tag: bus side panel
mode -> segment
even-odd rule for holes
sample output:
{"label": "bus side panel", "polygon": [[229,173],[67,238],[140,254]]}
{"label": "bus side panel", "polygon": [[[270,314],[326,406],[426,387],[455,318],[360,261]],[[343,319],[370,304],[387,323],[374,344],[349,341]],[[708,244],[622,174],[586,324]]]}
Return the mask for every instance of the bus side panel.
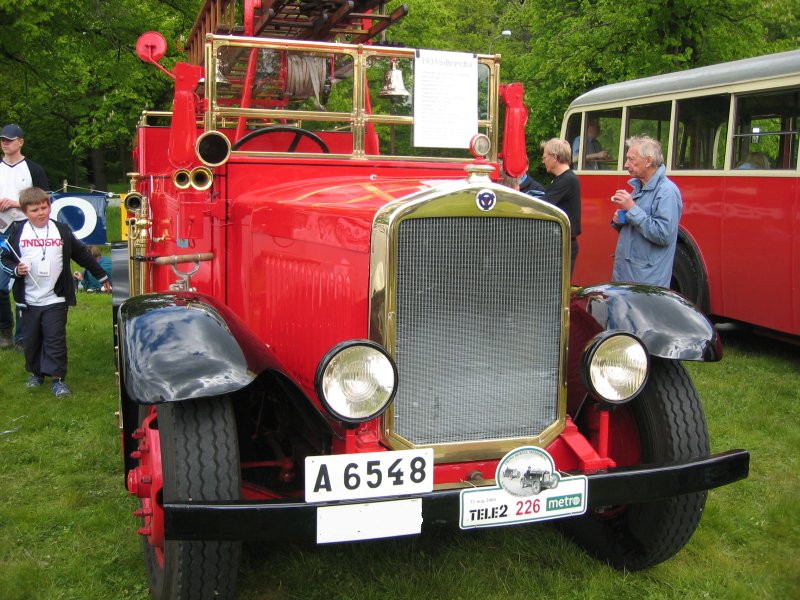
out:
{"label": "bus side panel", "polygon": [[615,250],[618,234],[610,224],[615,208],[610,199],[616,190],[622,188],[631,190],[627,183],[629,178],[628,174],[613,175],[606,173],[595,175],[585,171],[579,175],[581,186],[581,234],[578,239],[579,251],[572,283],[576,285],[585,286],[611,280]]}
{"label": "bus side panel", "polygon": [[722,176],[683,176],[673,171],[667,175],[679,187],[684,205],[680,225],[699,251],[702,264],[697,267],[704,267],[708,279],[710,299],[710,313],[720,315],[725,314],[725,301],[724,286],[722,274],[723,270],[723,233],[722,218],[726,185],[726,178]]}
{"label": "bus side panel", "polygon": [[792,239],[794,240],[792,261],[793,279],[791,305],[793,308],[793,333],[800,335],[800,184],[795,183]]}
{"label": "bus side panel", "polygon": [[[722,314],[729,318],[749,322],[762,327],[800,334],[797,315],[799,298],[792,284],[798,281],[798,181],[796,177],[730,177],[726,187],[722,231],[724,242],[720,254],[722,258],[721,284],[725,290]],[[714,301],[714,294],[712,289],[712,312],[717,313]]]}

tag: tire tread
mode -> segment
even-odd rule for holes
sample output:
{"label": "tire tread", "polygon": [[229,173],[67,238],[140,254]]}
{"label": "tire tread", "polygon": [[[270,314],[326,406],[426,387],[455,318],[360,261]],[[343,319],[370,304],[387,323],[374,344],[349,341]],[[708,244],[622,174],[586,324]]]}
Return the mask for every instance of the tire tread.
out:
{"label": "tire tread", "polygon": [[[160,411],[165,502],[172,500],[186,500],[190,501],[238,499],[241,493],[241,484],[235,417],[229,398],[211,398],[165,406]],[[161,585],[151,590],[155,600],[235,599],[242,542],[192,541],[167,541],[165,548],[165,565],[162,573],[155,577],[151,573],[151,582],[160,581]],[[168,456],[169,448],[173,448],[174,456]]]}
{"label": "tire tread", "polygon": [[[685,546],[697,528],[704,509],[707,493],[699,492],[625,507],[612,517],[590,514],[563,522],[562,530],[587,551],[616,568],[635,570],[645,569],[667,560]],[[648,387],[632,406],[639,427],[642,446],[642,463],[661,464],[709,456],[709,441],[706,421],[699,397],[684,367],[679,362],[654,358]]]}

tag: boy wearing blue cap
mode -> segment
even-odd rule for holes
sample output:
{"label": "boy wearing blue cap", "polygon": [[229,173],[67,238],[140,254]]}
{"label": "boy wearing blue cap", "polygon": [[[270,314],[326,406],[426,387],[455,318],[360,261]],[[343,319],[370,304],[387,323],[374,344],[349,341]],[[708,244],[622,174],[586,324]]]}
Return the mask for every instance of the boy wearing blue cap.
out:
{"label": "boy wearing blue cap", "polygon": [[[0,143],[2,147],[3,157],[0,163],[0,236],[5,238],[8,228],[16,221],[25,220],[25,216],[20,208],[19,195],[21,190],[32,187],[49,190],[49,184],[44,170],[41,166],[25,157],[21,151],[24,144],[24,132],[18,124],[6,124],[0,132]],[[9,290],[11,283],[7,275],[0,270],[0,350],[14,346],[17,350],[22,350],[22,331],[18,311],[16,331],[12,337],[14,322],[11,306]]]}

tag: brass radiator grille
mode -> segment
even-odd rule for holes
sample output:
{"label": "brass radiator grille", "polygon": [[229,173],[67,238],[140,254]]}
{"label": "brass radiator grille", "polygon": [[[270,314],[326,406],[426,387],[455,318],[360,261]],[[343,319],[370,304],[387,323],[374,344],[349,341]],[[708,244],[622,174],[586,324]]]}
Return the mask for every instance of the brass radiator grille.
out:
{"label": "brass radiator grille", "polygon": [[399,389],[394,405],[394,432],[416,445],[537,436],[557,419],[561,329],[562,251],[562,229],[557,222],[524,218],[441,218],[403,220],[399,227],[396,291],[396,357],[399,373]]}

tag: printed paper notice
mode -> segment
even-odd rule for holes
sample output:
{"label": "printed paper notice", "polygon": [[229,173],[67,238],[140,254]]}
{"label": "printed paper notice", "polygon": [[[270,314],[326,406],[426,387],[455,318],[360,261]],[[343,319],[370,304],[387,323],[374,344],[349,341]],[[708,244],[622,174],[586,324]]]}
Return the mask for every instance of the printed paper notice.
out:
{"label": "printed paper notice", "polygon": [[414,95],[414,145],[418,147],[459,148],[468,148],[470,140],[478,131],[478,61],[474,54],[420,50],[415,60]]}

